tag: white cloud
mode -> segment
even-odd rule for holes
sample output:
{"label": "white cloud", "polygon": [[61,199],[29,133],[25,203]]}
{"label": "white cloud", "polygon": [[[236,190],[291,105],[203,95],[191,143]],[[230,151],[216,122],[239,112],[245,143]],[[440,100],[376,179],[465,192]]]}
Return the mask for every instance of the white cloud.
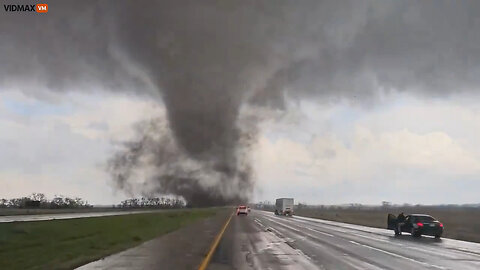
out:
{"label": "white cloud", "polygon": [[321,184],[327,184],[350,176],[352,179],[369,177],[376,170],[384,166],[395,167],[403,169],[412,169],[430,170],[445,174],[480,174],[480,159],[462,147],[445,133],[435,132],[421,135],[405,130],[383,133],[376,135],[366,128],[358,127],[350,148],[338,139],[330,137],[316,137],[309,145],[283,138],[273,141],[264,137],[260,139],[258,152],[260,161],[265,171],[293,171],[298,170],[304,172],[312,177],[318,176]]}
{"label": "white cloud", "polygon": [[[257,199],[271,199],[282,196],[294,196],[309,202],[322,203],[356,202],[371,203],[378,203],[382,200],[395,200],[399,203],[415,201],[422,203],[460,203],[476,201],[476,195],[466,186],[480,188],[480,167],[480,143],[476,139],[480,131],[477,126],[480,121],[475,104],[457,103],[426,103],[418,101],[399,106],[391,105],[369,110],[360,110],[342,105],[326,108],[307,106],[303,108],[310,121],[303,121],[298,126],[287,129],[281,122],[278,129],[274,125],[260,139],[255,158],[259,188]],[[328,112],[328,118],[313,116],[318,112]],[[447,193],[442,197],[437,194]],[[452,190],[452,186],[458,187]]]}
{"label": "white cloud", "polygon": [[50,196],[61,194],[72,196],[79,196],[96,203],[114,203],[124,196],[121,192],[117,192],[110,187],[109,175],[104,171],[104,165],[112,151],[112,141],[125,140],[133,135],[132,125],[146,117],[157,116],[163,112],[162,107],[157,103],[126,95],[103,94],[99,95],[59,94],[57,103],[27,97],[18,92],[0,92],[0,149],[0,185],[4,188],[0,189],[0,197],[24,196],[34,192],[42,192]]}

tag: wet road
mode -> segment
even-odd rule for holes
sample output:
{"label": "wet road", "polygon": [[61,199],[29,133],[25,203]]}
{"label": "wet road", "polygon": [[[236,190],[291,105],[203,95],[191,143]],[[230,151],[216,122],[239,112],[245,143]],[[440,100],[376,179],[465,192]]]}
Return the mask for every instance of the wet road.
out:
{"label": "wet road", "polygon": [[227,208],[217,211],[216,215],[200,220],[162,236],[143,243],[137,246],[82,266],[76,269],[83,270],[188,270],[197,269],[204,258],[214,239],[225,223],[232,211]]}
{"label": "wet road", "polygon": [[448,239],[437,240],[429,237],[413,238],[408,234],[396,237],[388,230],[299,217],[277,217],[273,213],[253,210],[249,216],[234,216],[212,260],[209,269],[213,270],[222,269],[403,269],[480,269],[480,244]]}
{"label": "wet road", "polygon": [[149,213],[162,211],[166,210],[135,210],[131,211],[120,211],[98,212],[90,212],[72,213],[50,214],[26,215],[1,216],[0,217],[0,223],[13,222],[36,221],[42,221],[64,219],[73,219],[78,218],[97,217],[106,216],[125,215],[132,214]]}

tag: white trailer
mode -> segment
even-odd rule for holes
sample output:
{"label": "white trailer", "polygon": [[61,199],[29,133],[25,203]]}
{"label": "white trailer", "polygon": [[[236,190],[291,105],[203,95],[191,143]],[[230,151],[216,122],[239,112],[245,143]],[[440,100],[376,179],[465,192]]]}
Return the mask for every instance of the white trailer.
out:
{"label": "white trailer", "polygon": [[275,210],[275,214],[278,215],[292,216],[293,214],[294,199],[292,198],[278,198],[280,199],[276,199]]}

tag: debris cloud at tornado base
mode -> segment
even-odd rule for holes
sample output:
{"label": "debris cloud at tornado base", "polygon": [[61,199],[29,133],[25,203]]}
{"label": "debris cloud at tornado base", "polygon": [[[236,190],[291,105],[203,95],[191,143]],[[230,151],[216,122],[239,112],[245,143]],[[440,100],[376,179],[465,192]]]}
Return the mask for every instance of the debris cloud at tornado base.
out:
{"label": "debris cloud at tornado base", "polygon": [[[212,144],[210,149],[193,155],[180,144],[172,133],[168,123],[165,119],[157,118],[138,123],[136,130],[136,138],[122,144],[122,148],[109,160],[108,168],[116,184],[119,188],[128,192],[138,189],[147,196],[153,194],[170,194],[180,196],[185,199],[188,205],[199,207],[244,202],[248,199],[253,190],[252,173],[249,152],[254,143],[255,133],[254,126],[246,131],[239,129],[235,131],[237,137],[234,146],[230,146],[226,149],[221,145]],[[140,183],[134,181],[138,178],[143,179]]]}
{"label": "debris cloud at tornado base", "polygon": [[39,98],[50,98],[37,86],[44,86],[49,92],[76,91],[92,92],[97,90],[130,92],[157,100],[165,109],[165,117],[146,116],[145,121],[137,125],[137,137],[123,145],[107,164],[116,187],[126,191],[138,190],[146,194],[163,193],[181,196],[191,205],[217,205],[247,200],[254,190],[254,180],[250,154],[255,145],[258,125],[261,121],[263,110],[285,110],[288,100],[312,99],[320,103],[334,102],[340,99],[351,100],[361,104],[373,104],[381,92],[405,91],[418,96],[443,96],[458,92],[472,92],[480,82],[480,42],[478,14],[480,10],[479,1],[464,1],[460,4],[434,3],[411,1],[282,1],[246,1],[105,1],[84,1],[80,6],[68,1],[52,1],[48,16],[29,16],[6,14],[0,18],[0,86],[15,87]]}

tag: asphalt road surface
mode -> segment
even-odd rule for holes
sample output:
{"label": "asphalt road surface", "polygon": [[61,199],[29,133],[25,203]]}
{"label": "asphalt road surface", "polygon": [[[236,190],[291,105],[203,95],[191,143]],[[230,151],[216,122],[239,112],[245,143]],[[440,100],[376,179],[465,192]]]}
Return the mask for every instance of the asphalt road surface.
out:
{"label": "asphalt road surface", "polygon": [[394,236],[393,231],[321,220],[298,217],[288,217],[276,216],[270,212],[252,210],[248,216],[234,216],[214,256],[208,269],[212,270],[227,269],[379,269],[480,269],[480,244],[448,239],[436,239],[426,236],[419,238],[414,238],[405,233],[401,236]]}
{"label": "asphalt road surface", "polygon": [[71,213],[49,214],[22,215],[0,216],[0,223],[14,222],[37,221],[42,221],[62,219],[67,219],[84,218],[93,217],[112,216],[121,215],[136,214],[157,212],[166,210],[160,210],[143,210],[121,211],[95,212],[85,212]]}

